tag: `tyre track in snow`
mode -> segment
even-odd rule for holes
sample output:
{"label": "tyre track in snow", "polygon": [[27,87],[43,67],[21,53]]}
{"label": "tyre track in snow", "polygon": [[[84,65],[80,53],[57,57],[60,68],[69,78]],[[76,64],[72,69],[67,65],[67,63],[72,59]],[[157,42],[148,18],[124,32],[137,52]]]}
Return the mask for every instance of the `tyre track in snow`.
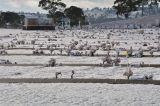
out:
{"label": "tyre track in snow", "polygon": [[47,78],[1,78],[0,81],[0,83],[101,83],[116,84],[144,84],[142,85],[147,84],[160,85],[160,80],[134,80],[118,79],[63,79]]}

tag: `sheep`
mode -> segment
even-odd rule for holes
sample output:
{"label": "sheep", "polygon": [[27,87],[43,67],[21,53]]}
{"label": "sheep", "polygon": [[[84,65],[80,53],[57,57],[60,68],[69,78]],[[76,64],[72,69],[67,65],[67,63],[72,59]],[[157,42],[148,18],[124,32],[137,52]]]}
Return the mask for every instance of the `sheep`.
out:
{"label": "sheep", "polygon": [[51,47],[49,48],[50,54],[52,54],[54,50],[53,47]]}
{"label": "sheep", "polygon": [[78,50],[83,50],[84,46],[85,45],[80,45],[78,48]]}
{"label": "sheep", "polygon": [[56,60],[52,58],[49,60],[49,62],[48,66],[53,67],[56,65]]}
{"label": "sheep", "polygon": [[44,54],[43,50],[42,50],[37,49],[33,50],[33,55],[40,55]]}
{"label": "sheep", "polygon": [[111,42],[112,49],[115,45],[115,42]]}
{"label": "sheep", "polygon": [[42,54],[40,55],[44,54],[44,51],[43,50],[40,50],[39,54]]}
{"label": "sheep", "polygon": [[152,80],[153,79],[153,75],[152,74],[150,75],[144,75],[144,80]]}
{"label": "sheep", "polygon": [[33,45],[35,45],[36,41],[37,40],[32,40],[31,43]]}
{"label": "sheep", "polygon": [[57,72],[55,73],[56,79],[58,79],[58,75],[61,75],[62,77],[62,73],[61,72]]}
{"label": "sheep", "polygon": [[0,50],[0,54],[8,54],[8,53],[5,49],[1,49],[3,50]]}
{"label": "sheep", "polygon": [[119,65],[120,61],[121,62],[120,58],[116,57],[117,58],[112,60],[112,65],[115,64],[115,65]]}
{"label": "sheep", "polygon": [[142,48],[139,48],[138,53],[135,54],[136,57],[143,57],[143,52]]}
{"label": "sheep", "polygon": [[103,43],[99,46],[104,50],[105,50],[106,46],[106,43]]}
{"label": "sheep", "polygon": [[66,52],[69,57],[70,55],[72,50],[70,49],[66,49]]}
{"label": "sheep", "polygon": [[153,57],[154,50],[150,50],[149,52],[152,57]]}
{"label": "sheep", "polygon": [[74,52],[70,52],[70,55],[73,56],[82,56],[82,53],[78,51]]}
{"label": "sheep", "polygon": [[14,43],[10,43],[12,44],[10,45],[12,48],[16,46],[15,45]]}
{"label": "sheep", "polygon": [[112,63],[112,59],[108,56],[106,56],[106,57],[102,59],[104,65],[105,62],[107,62],[107,64],[111,64]]}
{"label": "sheep", "polygon": [[38,49],[34,49],[36,50],[33,50],[33,54],[36,55],[34,54],[39,54]]}
{"label": "sheep", "polygon": [[111,50],[111,45],[106,45],[106,49],[107,51]]}
{"label": "sheep", "polygon": [[94,56],[94,55],[96,51],[97,50],[90,50],[89,55],[90,56]]}

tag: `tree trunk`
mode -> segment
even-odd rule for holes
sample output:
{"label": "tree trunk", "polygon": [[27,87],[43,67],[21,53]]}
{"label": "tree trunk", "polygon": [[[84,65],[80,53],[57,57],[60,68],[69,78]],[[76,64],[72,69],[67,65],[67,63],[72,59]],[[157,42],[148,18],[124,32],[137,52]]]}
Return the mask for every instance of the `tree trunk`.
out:
{"label": "tree trunk", "polygon": [[130,77],[131,76],[127,76],[128,81]]}
{"label": "tree trunk", "polygon": [[144,16],[144,0],[142,0],[142,16]]}

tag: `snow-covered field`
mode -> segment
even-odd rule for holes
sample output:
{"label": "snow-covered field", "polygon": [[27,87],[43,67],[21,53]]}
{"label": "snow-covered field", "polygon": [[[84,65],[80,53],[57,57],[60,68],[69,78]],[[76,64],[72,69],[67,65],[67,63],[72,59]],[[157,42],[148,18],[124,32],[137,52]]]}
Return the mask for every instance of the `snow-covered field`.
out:
{"label": "snow-covered field", "polygon": [[[74,67],[65,66],[63,67],[58,66],[56,67],[45,67],[41,66],[37,67],[18,67],[14,66],[12,67],[0,66],[0,78],[55,78],[55,73],[58,72],[62,72],[62,74],[61,78],[70,78],[71,72],[73,69],[75,72],[75,78],[98,78],[103,79],[107,78],[116,79],[125,79],[127,78],[123,76],[123,74],[127,69],[128,68],[116,67],[105,68],[103,67],[85,67],[87,66],[76,67],[78,66]],[[160,73],[158,68],[154,68],[150,67],[151,68],[132,68],[134,74],[131,78],[133,79],[138,78],[143,78],[143,76],[149,74],[153,74],[154,76],[153,80],[160,80]]]}
{"label": "snow-covered field", "polygon": [[[132,46],[135,53],[140,47],[145,50],[146,50],[150,47],[158,48],[159,44],[159,38],[160,34],[159,30],[155,29],[131,30],[124,29],[124,30],[117,29],[113,30],[114,29],[104,30],[75,30],[69,31],[71,30],[61,31],[28,31],[18,30],[4,29],[0,29],[1,33],[0,34],[1,42],[0,44],[6,47],[9,45],[14,44],[14,48],[45,48],[49,45],[54,44],[58,47],[63,49],[63,54],[67,54],[66,49],[74,42],[79,43],[75,47],[77,50],[80,46],[85,45],[85,47],[90,46],[89,50],[83,49],[79,52],[89,52],[91,48],[95,48],[99,47],[95,54],[107,54],[108,51],[103,50],[101,47],[102,44],[112,45],[113,41],[114,43],[113,49],[128,49]],[[76,76],[82,78],[92,77],[95,78],[124,78],[123,74],[126,70],[126,68],[116,67],[107,68],[99,67],[61,67],[61,66],[53,68],[45,67],[39,67],[1,67],[0,72],[1,70],[0,76],[3,77],[53,77],[56,71],[60,71],[58,72],[63,72],[63,77],[70,77],[69,74],[72,69],[76,72]],[[12,62],[16,62],[19,64],[48,64],[48,61],[52,58],[54,58],[58,64],[62,63],[73,64],[73,63],[80,64],[101,64],[104,57],[102,56],[100,57],[78,56],[27,56],[23,55],[9,56],[0,56],[0,59],[4,59],[8,60]],[[143,62],[146,64],[160,64],[160,57],[153,57],[133,58],[135,57],[128,58],[122,57],[120,64],[139,64]],[[154,79],[159,81],[159,69],[150,67],[151,68],[140,68],[136,67],[138,68],[133,68],[134,77],[139,76],[143,76],[146,74],[154,74]],[[8,54],[32,54],[34,50],[26,49],[12,49],[6,50]],[[110,54],[116,55],[116,50],[111,50]],[[60,54],[60,50],[54,50],[53,53]],[[44,53],[50,54],[50,50],[44,50]],[[160,54],[160,51],[153,52],[155,55]],[[126,53],[120,50],[120,54],[124,55]],[[22,73],[17,76],[13,75],[18,72]],[[23,41],[25,42],[22,45],[17,43]],[[30,42],[35,40],[34,45]],[[149,52],[145,52],[143,53],[149,55]]]}
{"label": "snow-covered field", "polygon": [[[35,106],[159,106],[160,104],[159,100],[160,87],[153,85],[121,85],[99,84],[0,84],[0,106],[28,106],[32,105]],[[66,50],[74,45],[71,44],[78,43],[73,49],[84,49],[82,50],[78,50],[84,54],[89,53],[91,49],[96,49],[95,54],[106,54],[107,56],[108,51],[103,50],[102,45],[106,44],[105,47],[111,46],[113,50],[109,53],[116,55],[116,49],[119,49],[121,54],[124,56],[125,52],[120,50],[129,49],[131,45],[135,53],[140,48],[147,51],[150,47],[154,48],[158,48],[160,45],[160,34],[159,29],[128,30],[126,29],[122,30],[118,29],[114,30],[113,29],[103,30],[86,30],[46,31],[29,31],[6,29],[0,29],[0,49],[3,45],[8,54],[32,54],[34,50],[24,48],[45,48],[52,45],[52,46],[63,49],[63,54],[67,54]],[[61,78],[70,78],[72,70],[76,71],[75,72],[74,78],[98,78],[103,79],[107,78],[116,79],[127,79],[123,75],[127,68],[118,66],[108,67],[101,67],[77,66],[73,67],[69,66],[58,66],[54,67],[34,66],[30,67],[20,66],[0,66],[0,78],[55,78],[55,72],[62,72]],[[54,58],[58,64],[62,63],[75,64],[98,64],[102,63],[103,56],[99,57],[97,56],[93,57],[87,56],[34,56],[17,55],[15,56],[9,55],[0,55],[0,59],[8,60],[12,62],[16,62],[19,64],[48,64],[48,61],[52,58]],[[146,75],[153,75],[153,80],[160,80],[160,69],[151,67],[146,68],[138,67],[131,67],[133,74],[132,79],[142,78]],[[138,64],[143,62],[146,64],[160,64],[160,57],[146,57],[140,58],[130,57],[132,58],[120,57],[121,61],[120,64],[127,64],[129,63],[134,64]],[[24,49],[6,49],[14,43],[14,48],[22,48]],[[53,53],[60,54],[60,50],[54,50]],[[44,53],[50,54],[50,50],[44,50]],[[160,51],[156,51],[153,55],[159,55]],[[149,52],[145,52],[143,53],[149,55]]]}
{"label": "snow-covered field", "polygon": [[[0,56],[0,59],[5,59],[9,60],[14,63],[15,62],[19,63],[20,64],[47,64],[50,59],[51,58],[55,58],[58,64],[59,63],[75,63],[84,64],[82,63],[91,64],[98,64],[102,63],[102,58],[104,57],[92,57],[80,56],[82,57],[78,56],[79,57],[73,56]],[[149,57],[144,57],[146,58],[121,58],[121,64],[134,63],[132,64],[136,63],[138,64],[142,62],[143,62],[147,64],[159,64],[160,62],[160,57],[153,58]]]}
{"label": "snow-covered field", "polygon": [[160,101],[160,86],[148,85],[120,85],[100,84],[0,84],[0,105],[3,106],[159,106],[160,104],[159,99]]}

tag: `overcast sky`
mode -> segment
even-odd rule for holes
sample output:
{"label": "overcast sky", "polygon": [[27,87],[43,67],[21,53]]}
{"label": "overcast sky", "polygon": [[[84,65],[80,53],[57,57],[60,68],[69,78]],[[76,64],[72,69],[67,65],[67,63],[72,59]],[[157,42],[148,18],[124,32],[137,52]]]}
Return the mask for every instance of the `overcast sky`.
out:
{"label": "overcast sky", "polygon": [[[40,8],[39,9],[38,4],[39,0],[0,0],[0,10],[5,11],[18,11],[33,12],[46,12],[44,11]],[[86,8],[85,9],[89,7],[89,8],[98,7],[102,7],[100,8],[107,7],[111,7],[113,4],[114,0],[62,0],[63,2],[67,4],[67,6],[71,6],[72,5],[77,6],[82,8]]]}

